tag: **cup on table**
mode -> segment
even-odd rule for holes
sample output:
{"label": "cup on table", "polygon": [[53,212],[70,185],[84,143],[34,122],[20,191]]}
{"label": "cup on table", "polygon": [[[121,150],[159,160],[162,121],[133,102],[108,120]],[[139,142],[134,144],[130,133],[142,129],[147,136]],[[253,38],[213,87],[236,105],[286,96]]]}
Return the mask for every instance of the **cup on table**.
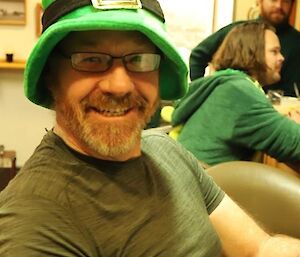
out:
{"label": "cup on table", "polygon": [[6,62],[13,62],[13,53],[6,53]]}
{"label": "cup on table", "polygon": [[282,97],[283,99],[284,94],[283,90],[268,90],[267,95],[271,103],[275,105],[279,105],[281,102]]}

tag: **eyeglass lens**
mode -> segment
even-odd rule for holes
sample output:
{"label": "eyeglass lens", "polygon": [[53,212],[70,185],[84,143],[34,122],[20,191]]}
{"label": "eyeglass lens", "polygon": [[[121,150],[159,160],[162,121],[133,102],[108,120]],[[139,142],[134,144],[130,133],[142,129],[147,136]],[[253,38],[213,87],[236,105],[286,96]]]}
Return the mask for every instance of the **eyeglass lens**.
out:
{"label": "eyeglass lens", "polygon": [[160,55],[158,54],[151,53],[131,54],[120,57],[114,57],[110,55],[106,54],[98,53],[71,53],[71,59],[73,68],[80,71],[101,72],[107,71],[113,64],[113,59],[122,59],[123,64],[128,71],[137,72],[148,72],[156,70],[159,68],[160,60]]}

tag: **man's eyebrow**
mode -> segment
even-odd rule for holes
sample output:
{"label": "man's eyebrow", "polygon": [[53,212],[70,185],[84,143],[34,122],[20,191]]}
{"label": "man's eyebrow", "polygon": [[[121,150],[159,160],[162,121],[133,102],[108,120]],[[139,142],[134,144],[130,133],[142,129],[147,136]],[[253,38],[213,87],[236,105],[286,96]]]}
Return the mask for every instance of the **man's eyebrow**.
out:
{"label": "man's eyebrow", "polygon": [[[102,42],[102,40],[98,38],[99,39],[95,40],[88,38],[83,38],[81,37],[76,41],[80,44],[86,46],[96,46],[97,44]],[[147,44],[149,40],[150,43],[151,41],[147,38],[140,37],[132,39],[132,42],[135,43],[140,44],[138,45]]]}
{"label": "man's eyebrow", "polygon": [[102,42],[99,40],[97,41],[85,38],[80,38],[77,42],[81,45],[85,46],[89,46],[93,47],[97,45],[97,42]]}

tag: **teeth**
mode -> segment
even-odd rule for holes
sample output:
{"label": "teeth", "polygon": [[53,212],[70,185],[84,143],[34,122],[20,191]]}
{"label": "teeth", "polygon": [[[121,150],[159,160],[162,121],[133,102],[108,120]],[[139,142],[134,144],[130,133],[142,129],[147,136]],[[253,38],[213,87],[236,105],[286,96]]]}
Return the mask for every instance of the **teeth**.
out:
{"label": "teeth", "polygon": [[122,109],[120,108],[116,108],[118,109],[96,109],[98,112],[105,116],[111,117],[116,116],[121,116],[125,114],[129,109],[122,108]]}

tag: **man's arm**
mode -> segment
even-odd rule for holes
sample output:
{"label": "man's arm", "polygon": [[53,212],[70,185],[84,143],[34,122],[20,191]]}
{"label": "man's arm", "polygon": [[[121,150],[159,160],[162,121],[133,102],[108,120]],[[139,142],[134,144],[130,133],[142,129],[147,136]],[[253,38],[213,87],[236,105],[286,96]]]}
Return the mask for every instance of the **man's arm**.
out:
{"label": "man's arm", "polygon": [[255,223],[255,221],[250,217],[233,201],[226,195],[217,208],[211,213],[210,218],[221,240],[224,252],[229,257],[285,257],[300,257],[300,240],[285,236],[278,235],[272,236],[267,233]]}
{"label": "man's arm", "polygon": [[203,77],[205,72],[205,68],[207,67],[213,56],[225,37],[228,33],[236,24],[241,23],[239,22],[237,23],[233,23],[226,26],[211,35],[205,39],[201,42],[193,49],[192,50],[189,61],[190,71],[190,76],[191,80],[194,80],[200,77]]}

